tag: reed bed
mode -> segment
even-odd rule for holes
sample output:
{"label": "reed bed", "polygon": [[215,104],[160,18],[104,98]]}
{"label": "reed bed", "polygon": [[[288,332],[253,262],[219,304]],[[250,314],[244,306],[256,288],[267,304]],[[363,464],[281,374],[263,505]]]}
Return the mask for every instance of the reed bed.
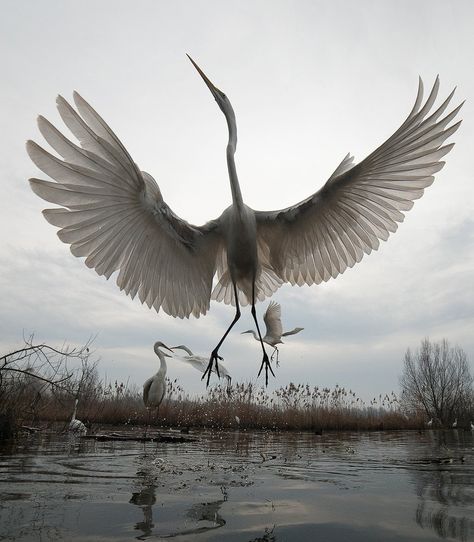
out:
{"label": "reed bed", "polygon": [[[99,384],[90,388],[79,397],[77,417],[96,431],[108,425],[126,428],[145,425],[150,421],[153,426],[182,429],[189,428],[283,430],[325,431],[330,430],[375,430],[416,429],[425,426],[424,416],[415,413],[408,415],[403,412],[395,393],[380,395],[366,403],[351,390],[336,385],[333,389],[312,387],[306,384],[289,384],[270,393],[263,388],[250,383],[238,383],[229,387],[218,385],[212,387],[203,394],[195,396],[186,393],[177,380],[167,380],[167,396],[157,412],[148,413],[142,402],[141,391],[138,387],[116,382]],[[36,399],[34,412],[29,404],[18,410],[18,425],[42,424],[67,427],[73,409],[74,397],[69,393],[56,393]]]}

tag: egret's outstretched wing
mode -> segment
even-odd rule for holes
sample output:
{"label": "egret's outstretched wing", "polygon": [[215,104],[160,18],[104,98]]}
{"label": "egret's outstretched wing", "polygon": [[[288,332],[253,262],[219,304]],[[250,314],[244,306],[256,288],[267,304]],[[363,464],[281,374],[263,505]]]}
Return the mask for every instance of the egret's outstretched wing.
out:
{"label": "egret's outstretched wing", "polygon": [[445,165],[440,159],[451,150],[454,144],[442,145],[444,141],[456,131],[460,123],[451,124],[462,104],[441,119],[455,91],[434,112],[430,113],[438,92],[439,82],[438,77],[428,98],[422,107],[423,87],[421,79],[415,104],[407,119],[391,137],[363,161],[352,167],[353,158],[348,155],[321,189],[310,197],[296,205],[283,210],[270,212],[256,212],[259,241],[267,244],[269,248],[271,265],[282,280],[298,285],[320,283],[343,272],[379,246],[379,240],[387,240],[390,234],[396,231],[399,222],[403,221],[405,212],[412,208],[414,200],[421,197],[426,187],[432,184],[434,174]]}
{"label": "egret's outstretched wing", "polygon": [[281,308],[280,304],[274,301],[271,301],[268,306],[265,312],[263,317],[266,328],[266,332],[265,336],[269,336],[279,340],[283,331],[282,327],[281,318]]}
{"label": "egret's outstretched wing", "polygon": [[44,217],[52,224],[60,228],[58,235],[63,242],[71,245],[71,252],[78,257],[86,257],[85,264],[107,278],[118,270],[117,285],[133,298],[137,293],[141,302],[179,318],[205,314],[208,308],[220,241],[218,222],[212,221],[201,227],[193,226],[176,216],[162,198],[158,185],[150,175],[140,171],[118,138],[91,106],[75,92],[74,98],[78,113],[60,96],[57,100],[58,110],[64,122],[80,143],[80,147],[70,141],[43,117],[38,118],[39,129],[48,143],[63,159],[52,155],[30,140],[27,144],[28,153],[36,165],[57,182],[29,179],[33,191],[42,198],[63,207],[43,210]]}
{"label": "egret's outstretched wing", "polygon": [[293,329],[293,330],[282,333],[282,337],[291,335],[296,334],[303,330],[305,328],[297,327]]}

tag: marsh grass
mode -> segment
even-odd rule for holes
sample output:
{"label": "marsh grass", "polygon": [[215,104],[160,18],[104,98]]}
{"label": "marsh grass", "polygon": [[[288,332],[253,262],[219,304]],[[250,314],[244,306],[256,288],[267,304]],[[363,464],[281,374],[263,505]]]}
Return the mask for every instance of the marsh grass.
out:
{"label": "marsh grass", "polygon": [[[180,429],[189,428],[293,430],[305,430],[319,432],[325,430],[359,430],[412,429],[424,427],[424,417],[415,414],[408,416],[401,411],[398,399],[394,393],[376,397],[367,404],[353,392],[337,385],[332,389],[291,383],[271,393],[251,383],[238,383],[229,388],[217,384],[201,395],[193,396],[186,393],[177,380],[168,380],[166,397],[157,413],[153,413],[152,422],[156,426]],[[148,414],[141,397],[141,389],[122,383],[109,383],[98,383],[79,398],[77,417],[96,431],[109,425],[131,428],[147,424]],[[36,407],[36,421],[66,429],[73,409],[74,398],[69,394],[57,394],[43,398]],[[30,410],[25,408],[18,421],[20,425],[31,425]]]}

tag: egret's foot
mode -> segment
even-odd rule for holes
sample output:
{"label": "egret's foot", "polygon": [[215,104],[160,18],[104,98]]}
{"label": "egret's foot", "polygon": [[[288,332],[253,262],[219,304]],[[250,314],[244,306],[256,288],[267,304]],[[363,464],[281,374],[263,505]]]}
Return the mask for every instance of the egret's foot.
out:
{"label": "egret's foot", "polygon": [[[201,379],[203,379],[207,376],[206,386],[208,386],[209,385],[211,373],[215,370],[215,371],[219,379],[220,377],[218,364],[218,360],[223,360],[223,357],[219,356],[216,349],[211,354],[209,362],[205,372],[204,373]],[[215,368],[214,370],[214,366],[215,364]]]}
{"label": "egret's foot", "polygon": [[261,373],[263,368],[265,367],[265,381],[266,387],[268,384],[268,369],[275,378],[275,375],[272,368],[271,363],[265,351],[263,358],[261,366],[259,371],[257,377],[259,377]]}

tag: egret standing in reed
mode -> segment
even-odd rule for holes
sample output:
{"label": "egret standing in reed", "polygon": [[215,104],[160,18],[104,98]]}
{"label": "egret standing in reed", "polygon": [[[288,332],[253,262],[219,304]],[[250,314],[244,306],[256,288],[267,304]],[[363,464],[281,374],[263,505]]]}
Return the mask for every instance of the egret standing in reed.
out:
{"label": "egret standing in reed", "polygon": [[[438,77],[426,102],[422,106],[423,86],[420,78],[415,105],[405,121],[392,136],[360,163],[354,165],[352,156],[348,154],[320,190],[293,206],[278,211],[256,211],[244,204],[238,180],[234,157],[237,145],[237,131],[234,111],[227,96],[212,83],[194,61],[190,59],[211,92],[227,121],[229,136],[226,154],[233,203],[219,217],[201,226],[194,226],[179,218],[167,205],[155,180],[140,170],[116,135],[90,105],[78,93],[73,94],[78,113],[60,96],[57,100],[59,113],[67,126],[79,141],[80,147],[68,140],[43,117],[39,117],[39,129],[47,141],[64,160],[52,155],[31,141],[27,143],[28,153],[37,166],[57,182],[30,179],[32,189],[40,197],[62,207],[43,211],[45,218],[60,229],[57,234],[62,241],[71,245],[71,252],[78,257],[86,257],[85,264],[108,278],[118,270],[117,283],[121,290],[145,303],[174,317],[198,316],[207,312],[211,299],[236,305],[235,317],[211,353],[206,373],[208,383],[213,367],[218,371],[219,348],[241,315],[240,306],[250,304],[263,354],[259,375],[265,366],[266,383],[272,368],[264,347],[256,316],[255,303],[269,297],[284,283],[312,285],[334,278],[378,248],[380,240],[387,240],[404,218],[404,214],[433,182],[433,174],[445,165],[440,159],[451,150],[453,144],[442,146],[443,142],[457,130],[459,122],[449,126],[462,104],[440,119],[452,97],[452,92],[436,111],[431,112],[439,87]],[[217,274],[217,284],[212,288],[213,277]]]}
{"label": "egret standing in reed", "polygon": [[161,351],[160,348],[165,348],[171,352],[173,351],[163,343],[157,340],[154,345],[154,350],[160,361],[160,367],[157,373],[148,379],[146,381],[143,386],[143,400],[148,412],[147,428],[148,428],[151,409],[156,409],[156,412],[163,401],[166,391],[166,377],[167,367],[165,357],[171,357],[170,355]]}
{"label": "egret standing in reed", "polygon": [[83,435],[87,434],[87,429],[84,423],[76,418],[77,408],[78,402],[78,398],[76,398],[73,412],[70,423],[69,424],[69,432],[71,433]]}
{"label": "egret standing in reed", "polygon": [[[281,307],[279,303],[271,301],[268,306],[263,317],[266,328],[266,333],[262,340],[266,343],[274,348],[271,358],[273,360],[276,352],[276,362],[278,367],[279,359],[279,351],[276,345],[279,344],[283,344],[281,337],[297,334],[305,328],[297,327],[290,331],[283,332],[283,329],[281,319]],[[256,335],[254,330],[248,330],[241,333],[251,333],[256,340],[260,338]]]}

